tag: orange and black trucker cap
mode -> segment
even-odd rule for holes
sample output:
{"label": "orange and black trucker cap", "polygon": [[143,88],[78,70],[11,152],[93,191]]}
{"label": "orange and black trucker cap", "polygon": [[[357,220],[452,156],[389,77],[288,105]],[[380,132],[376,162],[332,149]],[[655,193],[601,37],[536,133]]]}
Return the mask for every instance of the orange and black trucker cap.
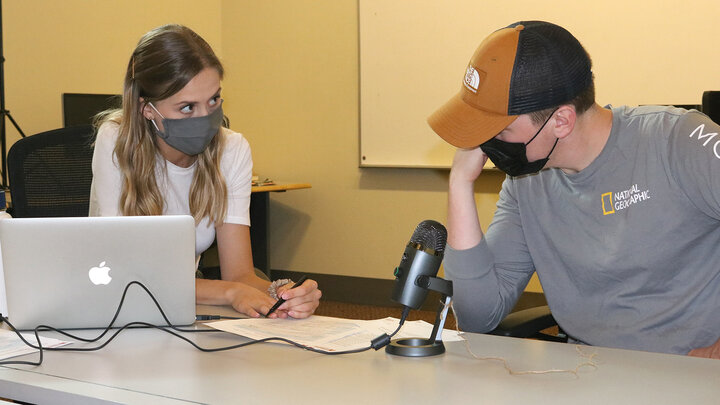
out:
{"label": "orange and black trucker cap", "polygon": [[460,92],[428,118],[429,126],[443,139],[454,146],[464,148],[476,147],[497,135],[520,115],[555,107],[571,101],[592,83],[591,61],[586,51],[575,37],[562,27],[544,21],[521,21],[496,31],[486,38],[479,46],[468,64]]}

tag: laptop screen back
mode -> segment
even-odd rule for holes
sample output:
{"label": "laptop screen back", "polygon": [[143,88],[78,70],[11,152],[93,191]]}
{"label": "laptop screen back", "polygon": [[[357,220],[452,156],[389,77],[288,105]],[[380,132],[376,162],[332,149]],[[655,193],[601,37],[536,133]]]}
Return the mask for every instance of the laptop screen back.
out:
{"label": "laptop screen back", "polygon": [[[195,316],[195,223],[191,216],[145,216],[140,217],[99,217],[3,219],[0,223],[0,244],[6,296],[6,316],[19,329],[32,329],[42,324],[60,328],[100,328],[108,326],[117,309],[126,286],[132,281],[139,281],[152,292],[173,325],[193,324]],[[140,321],[161,325],[166,324],[150,297],[138,285],[129,288],[119,317],[114,326],[121,326],[129,322]]]}

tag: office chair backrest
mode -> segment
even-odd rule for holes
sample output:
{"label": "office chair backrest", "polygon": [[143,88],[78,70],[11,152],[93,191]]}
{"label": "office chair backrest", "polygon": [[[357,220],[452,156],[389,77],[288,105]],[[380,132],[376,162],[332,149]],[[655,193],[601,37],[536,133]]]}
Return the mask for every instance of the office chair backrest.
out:
{"label": "office chair backrest", "polygon": [[7,159],[9,180],[11,193],[11,214],[15,217],[41,217],[88,216],[90,189],[92,174],[91,166],[93,151],[92,145],[94,130],[89,124],[48,131],[20,139],[9,150]]}
{"label": "office chair backrest", "polygon": [[715,122],[720,124],[720,91],[704,91],[702,99],[702,112],[705,114]]}

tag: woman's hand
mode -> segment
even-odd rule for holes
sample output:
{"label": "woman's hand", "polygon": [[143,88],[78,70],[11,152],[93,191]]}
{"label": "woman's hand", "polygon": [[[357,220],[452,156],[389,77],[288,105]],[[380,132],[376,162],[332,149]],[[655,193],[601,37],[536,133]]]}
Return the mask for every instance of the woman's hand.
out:
{"label": "woman's hand", "polygon": [[[256,276],[253,266],[250,239],[249,227],[245,225],[233,224],[224,224],[216,228],[222,281],[213,289],[200,288],[202,283],[196,284],[200,292],[198,302],[211,303],[222,305],[229,302],[235,310],[251,317],[263,317],[276,302],[266,291],[269,282]],[[316,282],[312,280],[307,280],[300,286],[292,290],[293,283],[278,288],[277,292],[278,296],[286,300],[276,311],[270,314],[269,318],[305,318],[311,315],[318,306],[321,293]]]}
{"label": "woman's hand", "polygon": [[[268,317],[272,319],[292,317],[293,318],[306,318],[313,314],[318,305],[322,294],[314,280],[307,279],[300,287],[292,288],[294,284],[286,284],[277,290],[278,297],[282,297],[286,301]],[[252,318],[258,318],[264,316],[276,302],[270,295],[252,286],[242,282],[220,282],[232,285],[226,291],[227,299],[235,310]]]}
{"label": "woman's hand", "polygon": [[[253,318],[257,318],[265,316],[271,307],[275,304],[275,300],[266,293],[264,293],[256,288],[241,282],[232,282],[232,286],[227,291],[228,299],[233,308],[239,312]],[[280,317],[276,310],[269,318],[275,318]]]}
{"label": "woman's hand", "polygon": [[306,318],[313,314],[319,303],[322,293],[318,288],[318,284],[313,280],[308,279],[300,286],[293,288],[294,284],[287,284],[277,289],[277,295],[287,301],[278,308],[276,317],[285,318],[289,316],[293,318]]}

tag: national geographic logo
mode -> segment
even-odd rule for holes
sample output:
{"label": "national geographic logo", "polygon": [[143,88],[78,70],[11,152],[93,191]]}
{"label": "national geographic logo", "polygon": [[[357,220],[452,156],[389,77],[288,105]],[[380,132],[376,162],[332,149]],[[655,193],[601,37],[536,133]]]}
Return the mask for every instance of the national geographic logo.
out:
{"label": "national geographic logo", "polygon": [[650,199],[649,189],[641,191],[637,183],[630,188],[622,191],[604,193],[601,195],[603,215],[615,214],[616,212],[627,208],[631,205],[643,202]]}

